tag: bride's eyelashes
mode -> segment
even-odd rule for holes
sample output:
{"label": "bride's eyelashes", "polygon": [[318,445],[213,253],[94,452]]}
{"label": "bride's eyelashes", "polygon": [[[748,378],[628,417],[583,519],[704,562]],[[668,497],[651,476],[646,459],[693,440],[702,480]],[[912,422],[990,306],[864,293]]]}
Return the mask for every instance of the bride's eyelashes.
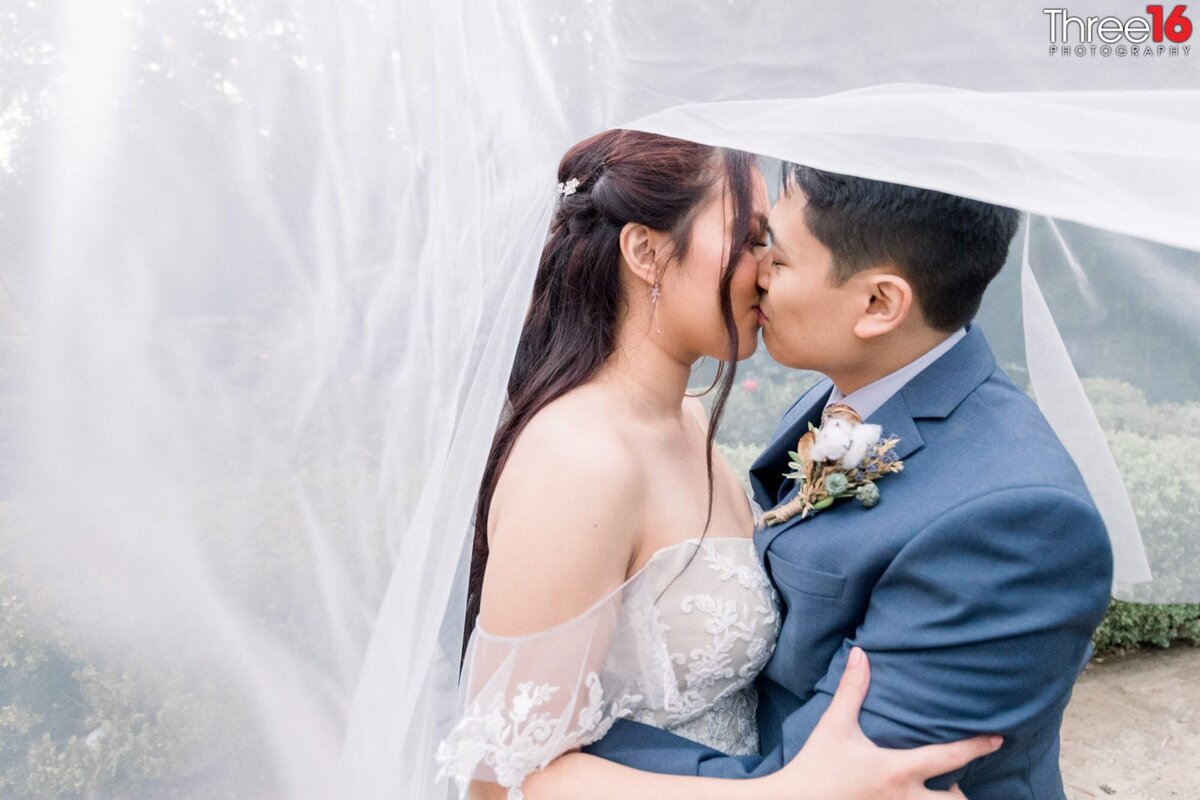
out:
{"label": "bride's eyelashes", "polygon": [[751,234],[747,244],[756,259],[760,259],[765,254],[765,250],[770,247],[770,238],[765,231],[757,235]]}
{"label": "bride's eyelashes", "polygon": [[753,249],[769,246],[769,243],[762,234],[756,234],[752,232],[747,238],[745,245]]}

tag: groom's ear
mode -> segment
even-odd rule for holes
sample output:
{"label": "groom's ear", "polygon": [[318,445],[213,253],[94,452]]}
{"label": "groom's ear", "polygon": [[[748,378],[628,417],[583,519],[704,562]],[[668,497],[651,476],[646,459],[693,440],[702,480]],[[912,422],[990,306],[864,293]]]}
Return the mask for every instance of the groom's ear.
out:
{"label": "groom's ear", "polygon": [[669,240],[667,236],[645,225],[631,222],[624,225],[619,235],[619,243],[623,266],[639,281],[643,282],[648,288],[661,278]]}
{"label": "groom's ear", "polygon": [[860,339],[869,339],[887,334],[897,329],[914,313],[919,314],[919,309],[915,308],[916,301],[912,285],[894,270],[886,269],[872,269],[855,276],[861,280],[862,309],[853,331]]}

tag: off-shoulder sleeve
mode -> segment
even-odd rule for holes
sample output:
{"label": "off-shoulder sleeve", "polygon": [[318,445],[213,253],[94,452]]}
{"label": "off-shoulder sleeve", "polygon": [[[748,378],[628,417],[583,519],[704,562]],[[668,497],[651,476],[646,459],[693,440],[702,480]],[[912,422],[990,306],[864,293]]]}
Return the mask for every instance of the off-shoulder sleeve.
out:
{"label": "off-shoulder sleeve", "polygon": [[647,706],[667,702],[666,694],[675,689],[674,673],[657,623],[652,586],[636,576],[579,617],[539,633],[521,637],[494,636],[476,627],[467,651],[460,688],[456,725],[438,749],[439,777],[453,780],[464,798],[471,781],[493,782],[508,789],[508,800],[521,800],[523,779],[548,765],[555,757],[599,740],[615,721]]}

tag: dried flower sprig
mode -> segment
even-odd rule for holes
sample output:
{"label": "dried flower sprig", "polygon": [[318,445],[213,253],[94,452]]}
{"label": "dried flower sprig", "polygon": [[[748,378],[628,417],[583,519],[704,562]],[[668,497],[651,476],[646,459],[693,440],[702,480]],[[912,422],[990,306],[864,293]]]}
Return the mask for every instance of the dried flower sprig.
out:
{"label": "dried flower sprig", "polygon": [[809,430],[798,440],[796,451],[789,451],[789,472],[784,475],[785,479],[798,481],[800,486],[796,496],[767,512],[763,520],[768,526],[785,522],[800,514],[801,519],[830,506],[838,499],[854,497],[866,508],[874,507],[880,501],[880,492],[875,482],[885,475],[902,472],[904,465],[893,450],[900,441],[897,437],[881,438],[881,428],[876,425],[864,425],[855,410],[842,404],[834,404],[825,410],[820,429],[809,423]]}

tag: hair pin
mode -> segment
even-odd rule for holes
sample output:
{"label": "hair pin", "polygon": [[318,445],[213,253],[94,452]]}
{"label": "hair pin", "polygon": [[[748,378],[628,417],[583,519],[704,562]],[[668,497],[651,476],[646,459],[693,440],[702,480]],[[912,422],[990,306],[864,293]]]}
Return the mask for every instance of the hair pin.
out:
{"label": "hair pin", "polygon": [[580,180],[576,178],[572,178],[564,182],[557,183],[557,192],[560,196],[565,197],[572,195],[576,192],[580,184]]}

